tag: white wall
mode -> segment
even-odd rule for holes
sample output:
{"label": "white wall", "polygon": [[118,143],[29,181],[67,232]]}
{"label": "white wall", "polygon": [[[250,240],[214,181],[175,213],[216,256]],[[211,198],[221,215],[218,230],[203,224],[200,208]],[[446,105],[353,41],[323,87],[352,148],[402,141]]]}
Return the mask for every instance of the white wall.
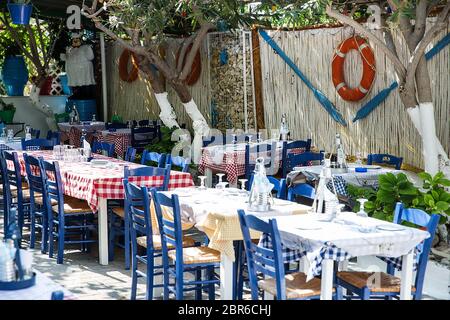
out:
{"label": "white wall", "polygon": [[[49,128],[46,122],[46,116],[35,107],[33,106],[29,97],[23,96],[17,96],[13,97],[0,97],[6,103],[12,103],[16,106],[16,111],[14,117],[13,122],[23,122],[29,125],[33,128],[41,130],[41,137],[45,137],[47,132]],[[52,108],[54,113],[64,113],[66,103],[68,96],[40,96],[41,101],[46,104],[47,104]],[[19,125],[14,127],[15,132],[20,129]],[[18,135],[23,136],[24,132]]]}

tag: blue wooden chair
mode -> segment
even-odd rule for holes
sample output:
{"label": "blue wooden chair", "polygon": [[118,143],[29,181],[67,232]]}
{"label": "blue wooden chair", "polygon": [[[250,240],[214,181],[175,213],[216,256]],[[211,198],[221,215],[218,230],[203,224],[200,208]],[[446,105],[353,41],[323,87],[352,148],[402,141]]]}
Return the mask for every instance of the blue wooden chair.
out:
{"label": "blue wooden chair", "polygon": [[24,153],[24,162],[27,175],[30,197],[30,248],[35,248],[36,229],[39,229],[41,233],[41,252],[46,254],[48,247],[48,208],[46,208],[46,202],[42,199],[47,197],[43,172],[42,167],[42,158],[37,158]]}
{"label": "blue wooden chair", "polygon": [[36,150],[52,150],[56,143],[55,140],[39,139],[35,139],[25,140],[23,137],[21,141],[22,145],[22,150],[27,150],[31,151]]}
{"label": "blue wooden chair", "polygon": [[52,300],[64,300],[64,293],[65,292],[57,290],[59,291],[56,291],[52,292],[51,299]]}
{"label": "blue wooden chair", "polygon": [[397,157],[392,155],[386,154],[369,154],[367,159],[367,163],[368,165],[372,165],[374,163],[384,164],[391,165],[395,166],[396,170],[400,170],[402,165],[403,159],[402,157]]}
{"label": "blue wooden chair", "polygon": [[276,152],[276,142],[271,144],[258,144],[251,147],[248,143],[245,147],[245,179],[250,180],[251,175],[255,168],[256,158],[261,157],[265,158],[265,162],[266,171],[267,175],[275,175],[278,171],[279,167],[279,163],[276,162],[277,157]]}
{"label": "blue wooden chair", "polygon": [[[185,291],[195,290],[195,296],[196,300],[201,300],[203,289],[208,290],[209,300],[215,300],[215,285],[221,282],[215,278],[214,269],[220,265],[220,252],[205,246],[201,246],[187,247],[183,245],[184,237],[182,231],[181,211],[177,195],[167,196],[162,193],[152,189],[151,192],[158,221],[162,244],[164,275],[164,299],[167,300],[170,292],[175,293],[176,299],[182,301]],[[162,211],[162,206],[171,209],[173,214],[173,219],[165,216]],[[184,276],[185,272],[193,272],[195,275],[195,281],[186,280]],[[205,270],[206,280],[202,280],[202,271]],[[174,278],[175,282],[174,287],[170,283],[170,278]],[[174,265],[169,264],[169,260],[173,261]]]}
{"label": "blue wooden chair", "polygon": [[136,157],[136,149],[130,146],[127,149],[124,160],[130,162],[134,162]]}
{"label": "blue wooden chair", "polygon": [[[399,298],[401,279],[394,276],[394,268],[392,264],[388,262],[387,272],[351,272],[347,271],[343,272],[338,272],[336,280],[338,285],[344,288],[349,292],[364,300],[375,298],[385,298],[383,299]],[[435,214],[430,215],[420,209],[405,209],[402,203],[397,203],[394,215],[394,223],[400,224],[405,221],[420,227],[425,227],[430,234],[429,238],[424,240],[419,246],[420,253],[412,294],[415,300],[421,300],[425,275],[428,259],[432,244],[439,221],[441,215]],[[369,280],[374,278],[381,279],[374,285],[368,287]],[[346,298],[353,298],[351,296]]]}
{"label": "blue wooden chair", "polygon": [[38,129],[31,128],[30,131],[32,137],[36,139],[39,139],[40,137],[40,130]]}
{"label": "blue wooden chair", "polygon": [[[109,230],[109,258],[112,262],[114,258],[114,253],[117,237],[123,235],[124,237],[124,243],[123,245],[119,243],[117,245],[124,248],[125,252],[125,269],[130,269],[130,235],[129,222],[124,207],[113,207],[108,210],[110,223]],[[168,165],[164,168],[152,167],[147,166],[134,169],[130,169],[126,166],[124,169],[124,178],[132,182],[133,177],[139,177],[154,176],[163,177],[163,184],[156,189],[163,191],[169,190],[168,189],[171,167],[172,166]]]}
{"label": "blue wooden chair", "polygon": [[[276,198],[281,199],[286,199],[287,188],[286,183],[286,179],[278,179],[272,176],[267,176],[269,182],[273,184],[274,186],[273,191],[277,192],[276,193]],[[252,174],[249,182],[247,190],[251,191],[251,185],[252,187],[254,175]]]}
{"label": "blue wooden chair", "polygon": [[47,196],[44,200],[48,209],[49,241],[49,257],[53,258],[54,248],[54,240],[57,240],[57,263],[62,265],[65,245],[80,244],[82,252],[88,252],[88,245],[98,241],[90,239],[90,231],[96,229],[96,225],[93,221],[94,215],[91,209],[86,201],[74,198],[68,196],[64,196],[61,176],[58,162],[41,161]]}
{"label": "blue wooden chair", "polygon": [[143,152],[146,146],[150,145],[154,141],[161,141],[162,135],[159,124],[155,126],[141,127],[137,128],[133,127],[131,130],[131,146],[136,148],[137,152]]}
{"label": "blue wooden chair", "polygon": [[288,188],[287,196],[287,200],[291,201],[295,201],[296,200],[296,196],[299,196],[314,200],[315,196],[315,188],[310,185],[306,183],[302,183]]}
{"label": "blue wooden chair", "polygon": [[55,145],[57,145],[61,144],[61,133],[57,131],[48,130],[46,139],[49,140],[55,140]]}
{"label": "blue wooden chair", "polygon": [[164,168],[167,162],[166,159],[166,154],[162,154],[155,152],[151,152],[147,150],[144,150],[142,154],[141,160],[141,164],[145,165],[148,161],[156,162],[158,167],[163,168]]}
{"label": "blue wooden chair", "polygon": [[113,157],[114,155],[114,151],[115,145],[114,143],[110,143],[104,142],[94,141],[93,147],[92,148],[92,152],[104,154],[109,157]]}
{"label": "blue wooden chair", "polygon": [[[279,300],[294,299],[316,299],[320,298],[321,286],[321,281],[315,278],[306,283],[306,274],[299,272],[293,273],[286,275],[283,262],[281,242],[276,220],[272,219],[267,222],[265,222],[253,215],[248,215],[242,210],[238,210],[239,219],[244,240],[244,245],[246,254],[252,300],[258,300],[259,296],[259,290],[265,291],[273,295],[275,299]],[[254,243],[250,235],[250,229],[268,234],[272,242],[273,249],[264,248]],[[269,278],[262,280],[258,280],[258,273],[259,273]]]}
{"label": "blue wooden chair", "polygon": [[[3,192],[6,192],[6,211],[4,214],[6,223],[11,219],[15,219],[21,234],[23,233],[23,228],[25,224],[25,220],[29,219],[30,199],[30,192],[21,175],[21,169],[17,152],[13,152],[3,151],[2,162],[3,160],[2,168],[4,169],[3,174],[5,185]],[[10,208],[13,206],[17,206],[17,217],[10,217]],[[12,168],[8,168],[8,162],[12,164]]]}
{"label": "blue wooden chair", "polygon": [[173,168],[173,166],[180,167],[182,172],[189,172],[190,159],[179,156],[173,157],[172,158],[171,154],[167,154],[166,157],[166,163],[172,165]]}
{"label": "blue wooden chair", "polygon": [[285,178],[287,174],[288,173],[294,169],[294,167],[299,166],[307,166],[310,161],[322,161],[324,158],[324,153],[322,152],[318,153],[310,152],[305,152],[298,154],[288,153],[285,159],[284,158],[282,163],[283,171],[283,178]]}
{"label": "blue wooden chair", "polygon": [[283,142],[282,155],[282,177],[286,177],[287,173],[288,167],[283,164],[286,163],[289,152],[293,149],[304,149],[306,153],[307,152],[310,152],[311,146],[311,139],[307,139],[306,141],[304,140],[300,140],[289,142],[285,141]]}
{"label": "blue wooden chair", "polygon": [[[149,188],[145,187],[139,187],[135,184],[129,182],[128,179],[124,179],[126,213],[130,224],[131,249],[132,282],[131,299],[136,300],[137,280],[140,277],[146,277],[146,300],[153,300],[153,288],[165,286],[162,284],[154,284],[154,276],[163,275],[163,264],[155,265],[155,258],[162,257],[162,245],[160,235],[153,234],[150,206]],[[138,262],[145,263],[147,268],[146,273],[138,270]],[[191,238],[185,237],[184,241],[186,245],[193,246],[196,242]],[[138,246],[145,248],[145,254],[139,254]]]}

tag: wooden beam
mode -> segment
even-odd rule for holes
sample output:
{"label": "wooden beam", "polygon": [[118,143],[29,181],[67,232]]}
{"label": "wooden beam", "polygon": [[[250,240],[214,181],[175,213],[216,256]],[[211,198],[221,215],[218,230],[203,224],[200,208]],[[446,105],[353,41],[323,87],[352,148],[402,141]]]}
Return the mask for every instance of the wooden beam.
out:
{"label": "wooden beam", "polygon": [[262,70],[261,66],[260,45],[258,30],[255,26],[252,30],[253,66],[254,72],[255,100],[256,122],[256,126],[258,130],[267,128],[265,126],[264,110],[263,91]]}

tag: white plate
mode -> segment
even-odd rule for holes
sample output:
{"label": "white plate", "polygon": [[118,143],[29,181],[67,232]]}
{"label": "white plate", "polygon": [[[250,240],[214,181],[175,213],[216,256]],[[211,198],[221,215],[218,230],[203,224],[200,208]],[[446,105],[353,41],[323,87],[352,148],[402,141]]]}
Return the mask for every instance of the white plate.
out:
{"label": "white plate", "polygon": [[96,166],[107,166],[109,163],[109,161],[107,160],[94,159],[90,161],[91,165]]}
{"label": "white plate", "polygon": [[387,231],[400,231],[405,230],[404,226],[396,225],[392,224],[394,225],[380,225],[376,226],[377,229]]}
{"label": "white plate", "polygon": [[302,226],[298,227],[296,227],[296,229],[303,230],[317,230],[322,229],[322,226],[318,224],[309,223]]}

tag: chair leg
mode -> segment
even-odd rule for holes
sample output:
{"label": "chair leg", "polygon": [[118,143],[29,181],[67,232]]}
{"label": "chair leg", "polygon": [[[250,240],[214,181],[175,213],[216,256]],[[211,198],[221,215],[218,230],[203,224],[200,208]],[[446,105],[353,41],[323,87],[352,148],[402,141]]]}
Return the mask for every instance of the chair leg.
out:
{"label": "chair leg", "polygon": [[125,269],[128,270],[130,269],[130,234],[129,223],[127,218],[125,214],[124,223],[124,236],[125,256]]}
{"label": "chair leg", "polygon": [[58,227],[58,238],[57,243],[58,241],[58,247],[57,264],[63,264],[64,247],[65,237],[64,226],[60,224]]}
{"label": "chair leg", "polygon": [[146,289],[146,300],[153,300],[154,274],[154,253],[152,252],[147,251],[147,268]]}
{"label": "chair leg", "polygon": [[53,258],[54,246],[54,236],[53,232],[54,226],[53,220],[54,219],[50,218],[48,224],[49,224],[48,229],[49,230],[48,237],[49,238],[48,243],[48,247],[49,257],[52,258]]}
{"label": "chair leg", "polygon": [[41,251],[44,255],[47,251],[48,247],[48,220],[44,210],[42,213],[42,219],[41,217],[42,223],[41,242]]}
{"label": "chair leg", "polygon": [[164,283],[163,292],[163,298],[164,300],[168,300],[169,298],[169,280],[170,282],[169,272],[167,272],[167,271],[169,267],[168,265],[169,263],[167,256],[163,254],[162,260],[163,266],[163,271],[164,269],[163,276],[163,285]]}
{"label": "chair leg", "polygon": [[[214,283],[212,283],[208,285],[208,296],[209,300],[215,300],[215,287]],[[208,276],[208,280],[213,280],[214,278],[214,267],[212,266],[210,267],[208,267],[207,272]]]}
{"label": "chair leg", "polygon": [[132,276],[131,295],[131,300],[136,300],[137,282],[137,267],[138,269],[137,260],[135,255],[133,252],[132,267]]}
{"label": "chair leg", "polygon": [[35,242],[36,234],[35,236],[36,228],[36,219],[35,210],[31,210],[30,215],[30,248],[33,249],[35,248]]}
{"label": "chair leg", "polygon": [[183,294],[184,280],[184,276],[183,272],[184,268],[183,263],[177,260],[175,263],[176,273],[175,285],[176,287],[176,300],[183,300]]}
{"label": "chair leg", "polygon": [[343,300],[343,288],[341,286],[337,285],[336,288],[336,300]]}
{"label": "chair leg", "polygon": [[[202,286],[203,285],[199,284],[196,286],[195,295],[195,299],[198,300],[202,300]],[[195,272],[196,276],[196,281],[197,281],[201,282],[202,278],[202,271],[199,267]]]}
{"label": "chair leg", "polygon": [[369,300],[370,298],[370,289],[368,287],[364,287],[362,293],[362,300]]}

